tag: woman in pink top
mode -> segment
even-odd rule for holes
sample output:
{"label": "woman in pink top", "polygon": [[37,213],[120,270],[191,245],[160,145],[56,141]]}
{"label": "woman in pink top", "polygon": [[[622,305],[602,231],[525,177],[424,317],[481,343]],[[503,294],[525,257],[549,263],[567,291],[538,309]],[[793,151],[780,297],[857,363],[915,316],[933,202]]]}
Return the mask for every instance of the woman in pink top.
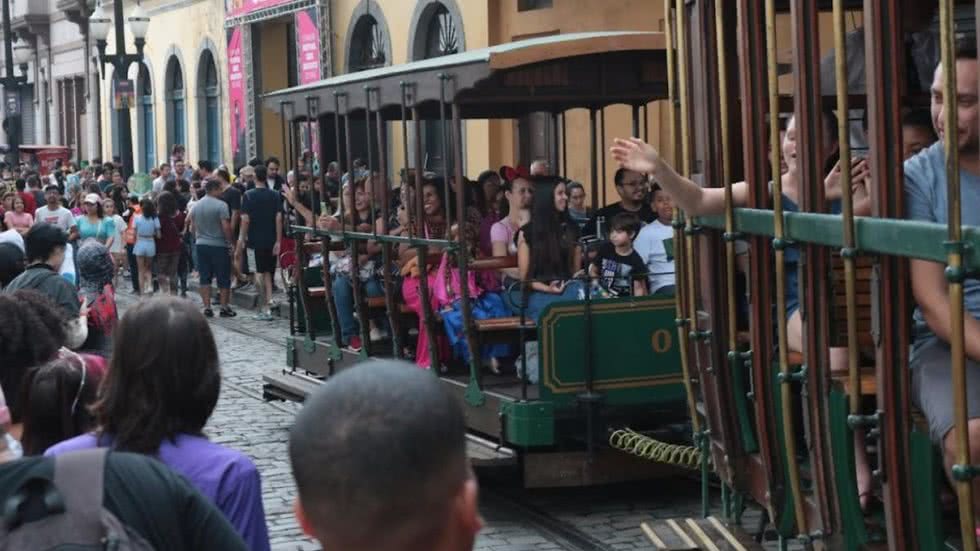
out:
{"label": "woman in pink top", "polygon": [[26,234],[28,230],[32,227],[34,220],[33,216],[29,213],[25,212],[25,205],[24,201],[19,195],[15,195],[13,201],[13,210],[8,210],[4,215],[4,223],[8,229],[13,229],[22,235]]}

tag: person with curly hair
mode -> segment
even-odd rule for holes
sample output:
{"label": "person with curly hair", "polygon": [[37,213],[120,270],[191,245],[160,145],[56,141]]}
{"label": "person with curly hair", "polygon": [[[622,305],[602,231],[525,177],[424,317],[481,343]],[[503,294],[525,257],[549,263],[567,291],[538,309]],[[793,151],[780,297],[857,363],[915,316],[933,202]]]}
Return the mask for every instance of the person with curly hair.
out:
{"label": "person with curly hair", "polygon": [[0,386],[7,398],[7,402],[13,422],[20,423],[19,397],[21,393],[21,385],[27,370],[55,358],[66,339],[65,325],[68,319],[63,310],[48,297],[38,291],[26,289],[0,295]]}
{"label": "person with curly hair", "polygon": [[260,475],[251,460],[242,453],[211,441],[202,432],[218,401],[221,377],[217,347],[208,321],[192,302],[173,297],[160,297],[142,302],[129,309],[116,328],[110,365],[93,409],[96,419],[96,431],[61,442],[48,449],[44,455],[57,455],[78,450],[102,447],[154,456],[187,479],[219,508],[253,551],[268,551],[269,541],[262,500]]}

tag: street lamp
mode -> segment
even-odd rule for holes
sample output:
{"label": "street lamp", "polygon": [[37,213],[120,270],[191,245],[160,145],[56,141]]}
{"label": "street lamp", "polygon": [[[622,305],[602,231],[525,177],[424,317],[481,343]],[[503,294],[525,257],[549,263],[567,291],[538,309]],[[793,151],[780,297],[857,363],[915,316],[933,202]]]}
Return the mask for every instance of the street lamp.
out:
{"label": "street lamp", "polygon": [[[27,65],[32,56],[31,48],[22,38],[18,40],[16,45],[13,44],[13,35],[11,29],[10,6],[10,0],[2,0],[2,22],[3,26],[5,70],[4,76],[0,77],[0,83],[4,90],[4,103],[5,117],[3,121],[3,128],[7,135],[9,148],[8,161],[11,167],[15,166],[19,161],[21,103],[20,102],[20,89],[27,84]],[[18,64],[22,75],[15,75],[13,67],[14,63]]]}
{"label": "street lamp", "polygon": [[[122,0],[113,0],[113,15],[111,19],[101,1],[89,18],[89,31],[97,45],[101,67],[101,76],[105,79],[105,64],[111,64],[114,70],[114,81],[118,82],[127,79],[128,71],[131,64],[141,62],[150,19],[138,2],[126,20],[134,37],[136,54],[126,53]],[[120,156],[122,164],[120,169],[125,179],[133,172],[133,158],[132,135],[128,101],[116,104],[117,127],[120,137]],[[106,54],[107,40],[108,36],[114,24],[116,53]]]}

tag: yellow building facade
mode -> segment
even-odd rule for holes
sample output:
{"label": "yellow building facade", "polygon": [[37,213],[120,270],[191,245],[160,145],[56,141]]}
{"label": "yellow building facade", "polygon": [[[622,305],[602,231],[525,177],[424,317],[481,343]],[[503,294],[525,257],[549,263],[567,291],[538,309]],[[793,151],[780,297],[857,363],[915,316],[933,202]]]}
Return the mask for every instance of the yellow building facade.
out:
{"label": "yellow building facade", "polygon": [[[230,128],[227,107],[227,93],[226,32],[221,14],[224,7],[222,1],[204,0],[177,3],[165,0],[145,0],[141,3],[151,19],[147,36],[143,63],[131,65],[126,78],[134,83],[135,97],[130,113],[135,170],[146,173],[153,167],[169,161],[172,146],[179,143],[185,146],[187,160],[194,162],[205,158],[217,164],[231,158],[229,139]],[[101,122],[102,136],[102,159],[108,160],[117,155],[121,144],[114,106],[113,81],[116,77],[108,64],[100,84],[100,96],[103,101]],[[135,50],[132,37],[127,29],[127,51],[132,54]],[[115,52],[114,34],[110,33],[106,51]]]}

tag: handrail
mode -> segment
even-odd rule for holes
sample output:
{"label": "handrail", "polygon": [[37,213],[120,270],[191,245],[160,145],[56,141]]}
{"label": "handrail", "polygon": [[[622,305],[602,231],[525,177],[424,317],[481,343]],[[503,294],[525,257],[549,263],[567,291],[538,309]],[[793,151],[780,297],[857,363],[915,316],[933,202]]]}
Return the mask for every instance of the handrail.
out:
{"label": "handrail", "polygon": [[440,247],[451,251],[459,247],[458,243],[452,240],[415,237],[396,236],[375,234],[367,232],[328,230],[306,226],[294,225],[291,230],[305,233],[309,233],[319,237],[334,237],[346,240],[356,240],[375,241],[379,243],[402,244],[413,246],[431,246]]}
{"label": "handrail", "polygon": [[[854,220],[855,228],[855,248],[857,252],[917,259],[946,264],[947,254],[944,245],[948,237],[948,225],[912,220],[855,216]],[[784,238],[789,241],[841,248],[845,246],[839,215],[803,212],[785,212],[782,217],[784,221]],[[744,234],[774,236],[775,212],[763,209],[735,208],[735,232]],[[980,250],[980,226],[961,226],[960,240],[964,250],[961,267],[968,274],[980,272],[980,255],[970,253]],[[698,225],[721,230],[725,229],[723,216],[701,216],[696,219]]]}
{"label": "handrail", "polygon": [[788,361],[788,345],[786,304],[785,244],[781,172],[781,152],[779,120],[779,110],[776,31],[775,0],[765,0],[765,17],[770,128],[772,189],[773,210],[775,214],[773,246],[775,251],[778,355],[781,378],[781,405],[786,463],[792,502],[799,534],[808,534],[808,523],[802,493],[795,435],[795,414],[791,367]]}

